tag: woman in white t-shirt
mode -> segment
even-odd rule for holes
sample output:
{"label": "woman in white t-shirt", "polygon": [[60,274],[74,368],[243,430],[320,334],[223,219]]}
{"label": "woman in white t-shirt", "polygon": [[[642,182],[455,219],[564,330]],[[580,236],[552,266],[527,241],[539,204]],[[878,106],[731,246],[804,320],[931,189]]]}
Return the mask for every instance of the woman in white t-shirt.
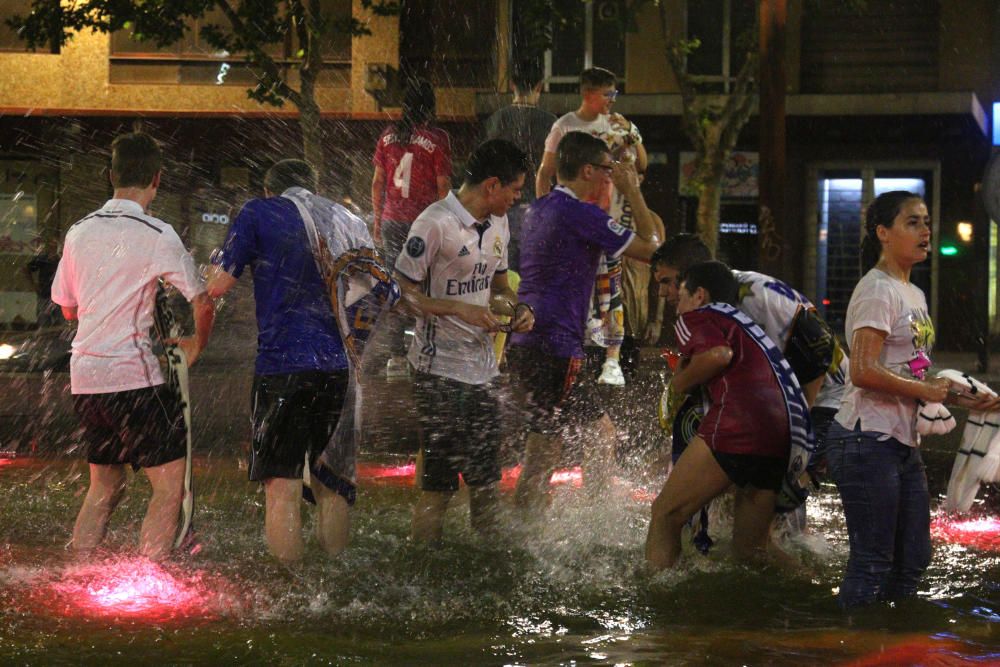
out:
{"label": "woman in white t-shirt", "polygon": [[948,380],[926,377],[935,335],[924,293],[910,282],[911,267],[926,260],[930,251],[931,231],[927,206],[917,194],[897,190],[879,195],[867,209],[862,247],[862,269],[868,269],[853,292],[847,312],[845,333],[850,344],[850,378],[839,410],[826,438],[828,467],[842,497],[851,550],[838,600],[847,609],[881,600],[896,600],[913,596],[931,557],[929,495],[916,426],[918,402],[943,402],[952,396]]}

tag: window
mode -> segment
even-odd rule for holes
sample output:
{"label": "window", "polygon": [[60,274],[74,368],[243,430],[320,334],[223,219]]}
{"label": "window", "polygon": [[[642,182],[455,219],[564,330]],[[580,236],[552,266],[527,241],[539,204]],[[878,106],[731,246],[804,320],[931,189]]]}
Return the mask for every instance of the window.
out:
{"label": "window", "polygon": [[718,82],[720,92],[728,92],[745,59],[747,51],[756,48],[757,36],[755,32],[757,3],[744,0],[690,0],[686,7],[686,35],[689,40],[697,38],[700,42],[700,46],[689,54],[687,62],[689,74],[703,76],[707,82]]}
{"label": "window", "polygon": [[[555,0],[558,13],[567,18],[564,23],[552,27],[552,48],[545,54],[545,69],[546,85],[549,92],[577,92],[579,88],[579,75],[582,70],[592,67],[602,67],[615,73],[619,79],[620,87],[624,89],[626,34],[626,8],[624,0],[591,0],[584,2],[577,0]],[[515,24],[513,34],[520,30],[516,23],[519,14],[515,0],[512,13]],[[512,58],[517,58],[516,48],[511,48]]]}
{"label": "window", "polygon": [[[853,290],[862,274],[859,258],[859,246],[863,235],[862,220],[864,207],[879,194],[895,190],[907,190],[921,195],[933,211],[932,186],[933,172],[921,170],[866,169],[823,170],[818,173],[817,190],[816,285],[817,307],[835,331],[842,332],[847,308]],[[931,277],[934,260],[914,266],[911,276],[912,282],[922,289],[928,297],[933,313],[935,309]],[[932,215],[932,220],[936,227],[936,216]]]}
{"label": "window", "polygon": [[400,19],[400,61],[403,75],[424,78],[437,86],[493,88],[496,82],[496,35],[497,11],[496,0],[479,0],[473,3],[462,0],[423,0],[419,2],[402,2]]}
{"label": "window", "polygon": [[[111,83],[182,84],[203,84],[253,86],[258,79],[241,55],[217,52],[199,35],[203,25],[217,25],[224,29],[230,24],[220,9],[209,11],[203,18],[191,20],[184,37],[175,44],[159,48],[152,42],[141,42],[132,39],[130,31],[118,31],[111,36]],[[323,41],[324,60],[326,67],[319,77],[319,85],[346,85],[351,56],[351,37],[345,33],[334,30]],[[266,50],[287,75],[297,60],[293,56],[299,49],[297,36],[291,30],[283,42],[269,45]],[[346,19],[351,15],[351,0],[321,0],[325,18]]]}
{"label": "window", "polygon": [[[2,0],[3,11],[0,15],[0,51],[23,52],[27,49],[26,44],[11,27],[6,24],[6,20],[15,15],[24,17],[31,13],[31,0]],[[51,53],[59,53],[58,44],[50,49]],[[39,53],[45,52],[44,46],[39,51]]]}

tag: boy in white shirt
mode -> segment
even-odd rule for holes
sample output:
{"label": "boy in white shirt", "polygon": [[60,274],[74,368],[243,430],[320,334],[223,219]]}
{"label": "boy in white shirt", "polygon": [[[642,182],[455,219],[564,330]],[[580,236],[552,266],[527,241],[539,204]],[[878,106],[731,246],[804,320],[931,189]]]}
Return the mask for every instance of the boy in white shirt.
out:
{"label": "boy in white shirt", "polygon": [[103,207],[80,220],[68,230],[52,290],[52,300],[61,306],[64,318],[80,322],[72,344],[71,379],[74,406],[83,427],[90,473],[90,487],[74,526],[72,546],[76,551],[90,551],[101,543],[111,514],[123,496],[126,479],[125,464],[144,469],[154,489],[141,530],[140,553],[155,560],[167,556],[174,540],[182,499],[187,435],[179,399],[165,384],[149,335],[160,277],[178,288],[193,305],[196,335],[176,341],[192,364],[206,345],[214,322],[214,308],[190,255],[171,226],[146,213],[160,186],[162,156],[159,146],[148,134],[134,133],[117,137],[112,146],[111,181],[115,194]]}

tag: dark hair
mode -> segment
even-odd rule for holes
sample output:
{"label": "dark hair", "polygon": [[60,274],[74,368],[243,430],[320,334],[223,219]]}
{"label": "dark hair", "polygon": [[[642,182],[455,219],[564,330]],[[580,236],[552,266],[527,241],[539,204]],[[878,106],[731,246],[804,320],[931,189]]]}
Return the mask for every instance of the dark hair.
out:
{"label": "dark hair", "polygon": [[402,116],[396,123],[394,127],[394,134],[397,142],[403,144],[410,143],[413,131],[416,127],[426,124],[434,117],[436,110],[436,99],[432,84],[425,79],[415,79],[406,88],[402,105]]}
{"label": "dark hair", "polygon": [[650,264],[654,269],[659,265],[664,265],[675,269],[681,274],[685,273],[690,266],[697,263],[709,261],[713,259],[709,249],[698,235],[687,233],[679,233],[668,239],[656,249],[650,259]]}
{"label": "dark hair", "polygon": [[611,86],[609,87],[615,87],[617,80],[616,75],[609,70],[598,67],[584,69],[580,76],[580,92]]}
{"label": "dark hair", "polygon": [[111,183],[116,188],[138,187],[143,188],[151,185],[162,166],[162,152],[156,141],[148,134],[141,132],[134,132],[117,137],[112,144]]}
{"label": "dark hair", "polygon": [[512,82],[516,91],[521,95],[525,95],[532,92],[537,85],[544,79],[543,69],[540,63],[536,60],[525,60],[514,63],[512,70]]}
{"label": "dark hair", "polygon": [[874,199],[866,209],[864,227],[865,233],[860,246],[861,264],[862,274],[866,273],[877,264],[881,252],[881,244],[877,235],[877,226],[891,228],[904,203],[911,199],[923,200],[920,195],[907,191],[898,190],[883,193]]}
{"label": "dark hair", "polygon": [[506,185],[516,180],[521,175],[530,172],[530,167],[526,153],[511,142],[501,139],[493,139],[480,144],[471,154],[466,164],[464,182],[469,185],[476,185],[491,177],[497,177],[502,185]]}
{"label": "dark hair", "polygon": [[682,283],[691,294],[700,287],[707,291],[711,302],[722,302],[735,305],[738,297],[739,283],[728,266],[721,262],[713,260],[692,264],[683,275]]}
{"label": "dark hair", "polygon": [[279,195],[289,188],[296,186],[315,192],[318,186],[318,177],[316,171],[308,162],[298,159],[286,159],[278,162],[271,167],[265,175],[264,186],[272,195]]}
{"label": "dark hair", "polygon": [[518,147],[505,139],[491,139],[478,145],[465,164],[465,175],[464,182],[469,185],[478,185],[488,178],[495,176],[499,179],[502,186],[512,183],[521,175],[530,172],[532,167],[528,163],[528,155]]}
{"label": "dark hair", "polygon": [[600,163],[605,154],[610,154],[607,146],[604,141],[584,132],[573,131],[566,134],[559,143],[557,149],[557,172],[559,177],[565,180],[571,180],[576,178],[583,167],[588,164]]}

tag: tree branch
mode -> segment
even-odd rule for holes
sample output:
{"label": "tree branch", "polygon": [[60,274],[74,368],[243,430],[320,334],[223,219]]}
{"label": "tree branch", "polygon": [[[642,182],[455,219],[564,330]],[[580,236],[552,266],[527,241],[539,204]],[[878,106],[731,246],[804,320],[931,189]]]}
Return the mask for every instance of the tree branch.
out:
{"label": "tree branch", "polygon": [[249,39],[252,32],[229,3],[229,0],[215,0],[216,5],[231,23],[234,33],[241,36],[240,43],[247,52],[247,60],[261,69],[264,76],[255,90],[251,92],[251,96],[259,95],[258,99],[266,99],[273,102],[273,95],[285,98],[301,108],[303,99],[300,93],[288,85],[274,60],[264,49],[260,40]]}

